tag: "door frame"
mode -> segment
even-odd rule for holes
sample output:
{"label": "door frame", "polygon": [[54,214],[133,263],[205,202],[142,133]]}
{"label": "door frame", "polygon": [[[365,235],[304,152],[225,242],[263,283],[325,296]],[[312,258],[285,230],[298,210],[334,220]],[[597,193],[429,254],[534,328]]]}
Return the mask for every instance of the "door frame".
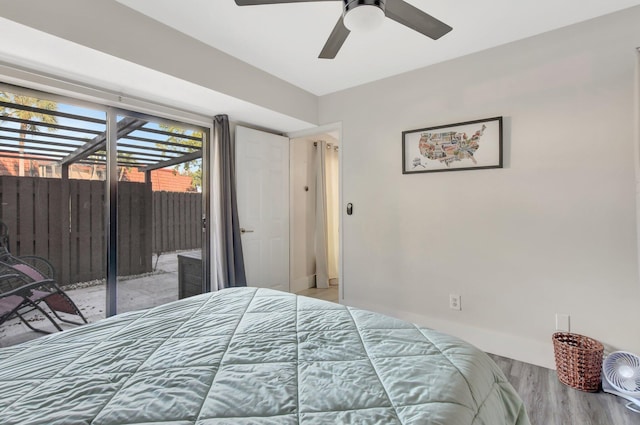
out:
{"label": "door frame", "polygon": [[[294,139],[311,137],[333,132],[337,132],[340,149],[338,151],[338,165],[339,173],[338,180],[339,202],[340,210],[338,227],[339,231],[338,276],[339,288],[339,303],[344,304],[345,283],[343,277],[344,259],[343,255],[344,251],[344,225],[345,221],[343,216],[344,212],[342,207],[343,203],[343,134],[341,121],[294,132],[285,133],[285,136],[290,138],[290,143]],[[290,189],[290,198],[289,205],[291,210],[293,207],[292,197],[294,192]],[[290,282],[294,281],[291,274],[292,254],[290,251]],[[290,184],[292,184],[293,179],[291,174],[294,168],[290,166]],[[293,233],[291,228],[292,224],[292,220],[290,218],[290,238]],[[290,217],[292,217],[292,211],[290,211]]]}

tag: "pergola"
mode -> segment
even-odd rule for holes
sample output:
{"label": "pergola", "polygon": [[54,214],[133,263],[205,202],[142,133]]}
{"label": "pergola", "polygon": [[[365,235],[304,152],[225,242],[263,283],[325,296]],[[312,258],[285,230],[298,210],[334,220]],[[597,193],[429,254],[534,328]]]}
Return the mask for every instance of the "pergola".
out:
{"label": "pergola", "polygon": [[[73,125],[62,125],[55,123],[43,123],[37,120],[0,115],[0,157],[19,157],[23,159],[54,162],[64,167],[75,163],[82,164],[106,164],[107,121],[104,119],[0,101],[0,107],[9,109],[70,119],[79,124]],[[116,124],[117,144],[117,166],[136,167],[141,171],[148,172],[194,160],[202,157],[202,138],[180,132],[153,128],[148,121],[139,118],[127,117],[120,117]],[[11,122],[19,124],[20,128],[9,127],[3,122]],[[65,131],[65,134],[58,134],[44,129]],[[194,141],[199,143],[186,145],[184,141]],[[166,136],[165,140],[156,136]],[[102,126],[105,130],[95,129]],[[13,134],[18,136],[11,136],[3,133]]]}

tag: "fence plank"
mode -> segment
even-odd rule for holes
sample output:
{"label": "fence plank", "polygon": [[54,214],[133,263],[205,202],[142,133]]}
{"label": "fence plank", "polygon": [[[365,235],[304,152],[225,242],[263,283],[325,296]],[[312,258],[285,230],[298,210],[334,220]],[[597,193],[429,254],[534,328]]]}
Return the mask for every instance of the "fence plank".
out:
{"label": "fence plank", "polygon": [[181,203],[182,193],[174,193],[174,204],[176,212],[176,245],[178,250],[184,250],[183,238],[184,234],[183,230],[184,228],[184,223],[183,218],[184,210]]}
{"label": "fence plank", "polygon": [[118,272],[118,276],[127,276],[131,274],[131,249],[130,245],[131,235],[130,225],[131,221],[131,186],[121,181],[118,185]]}
{"label": "fence plank", "polygon": [[144,272],[142,265],[142,257],[144,253],[142,249],[143,244],[142,241],[144,234],[143,217],[145,213],[143,198],[144,194],[141,188],[144,189],[144,185],[137,184],[135,186],[130,184],[130,221],[129,226],[130,236],[129,240],[130,252],[130,267],[129,274],[139,274]]}
{"label": "fence plank", "polygon": [[194,197],[188,194],[186,198],[186,202],[185,202],[188,206],[188,213],[189,215],[187,220],[189,224],[187,230],[189,238],[188,242],[190,246],[195,246],[197,243],[197,235],[195,231],[196,226],[198,225],[198,221],[196,217],[195,218],[196,212],[194,206],[195,206],[193,201]]}
{"label": "fence plank", "polygon": [[92,280],[91,265],[91,192],[91,182],[87,180],[77,180],[77,186],[78,190],[77,197],[78,201],[77,208],[77,231],[76,238],[78,243],[77,248],[78,262],[76,280],[81,281],[87,281]]}
{"label": "fence plank", "polygon": [[175,250],[177,245],[176,242],[176,226],[177,228],[176,220],[176,216],[175,193],[168,193],[168,207],[167,221],[169,229],[168,240],[168,249]]}
{"label": "fence plank", "polygon": [[161,252],[169,252],[169,234],[170,232],[168,219],[169,215],[169,207],[168,192],[161,192],[161,214],[162,220],[161,225],[162,231]]}
{"label": "fence plank", "polygon": [[2,198],[2,220],[8,227],[10,242],[10,252],[19,255],[18,244],[18,194],[17,196],[18,183],[16,177],[12,177],[2,176],[2,189],[3,193]]}
{"label": "fence plank", "polygon": [[152,230],[153,234],[152,249],[153,253],[157,253],[161,252],[161,229],[160,225],[161,221],[160,198],[159,194],[153,194],[152,199],[152,203],[153,217]]}
{"label": "fence plank", "polygon": [[141,266],[144,272],[152,272],[152,257],[153,253],[152,244],[153,227],[152,214],[153,214],[152,207],[152,188],[150,184],[145,184],[140,186],[141,194],[140,198],[143,212],[140,216],[141,224],[141,252],[143,252]]}
{"label": "fence plank", "polygon": [[105,206],[104,202],[105,182],[101,181],[90,181],[90,190],[91,198],[90,202],[91,252],[91,279],[101,279],[105,277],[106,272],[105,267],[105,263],[104,222],[104,210]]}
{"label": "fence plank", "polygon": [[183,200],[184,216],[185,226],[183,230],[185,239],[185,249],[190,246],[194,243],[192,232],[193,221],[191,203],[191,198],[188,194],[184,194]]}
{"label": "fence plank", "polygon": [[62,203],[61,184],[61,180],[51,179],[46,179],[48,188],[46,204],[43,204],[42,213],[39,217],[47,224],[47,232],[46,237],[48,244],[48,255],[45,257],[50,261],[54,268],[56,278],[60,284],[65,284],[69,282],[64,281],[62,274],[62,250],[61,227],[61,207]]}
{"label": "fence plank", "polygon": [[[201,213],[202,195],[198,196],[191,196],[191,206],[194,223],[192,227],[193,239],[193,246],[196,247],[201,248],[202,223],[201,219],[202,215]],[[211,226],[212,222],[208,222],[206,226]]]}
{"label": "fence plank", "polygon": [[34,233],[35,255],[45,258],[49,258],[49,246],[48,229],[48,218],[46,214],[48,212],[47,203],[48,205],[49,188],[48,181],[44,179],[34,179],[34,186],[35,191],[34,196]]}
{"label": "fence plank", "polygon": [[[78,180],[68,179],[69,191],[69,205],[70,227],[70,232],[68,233],[69,247],[69,282],[78,282],[77,278],[79,263],[78,241],[77,237],[78,233],[78,213],[79,209],[78,204]],[[63,229],[63,234],[67,234],[66,229]]]}
{"label": "fence plank", "polygon": [[35,255],[34,230],[34,218],[33,214],[34,206],[34,183],[33,178],[24,177],[18,181],[18,238],[20,255]]}

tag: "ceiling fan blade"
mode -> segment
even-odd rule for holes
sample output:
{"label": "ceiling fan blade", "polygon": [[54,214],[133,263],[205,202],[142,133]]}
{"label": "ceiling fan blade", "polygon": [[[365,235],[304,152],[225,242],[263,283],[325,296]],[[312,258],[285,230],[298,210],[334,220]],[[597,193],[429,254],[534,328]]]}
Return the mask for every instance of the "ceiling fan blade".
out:
{"label": "ceiling fan blade", "polygon": [[322,50],[318,58],[325,59],[334,59],[350,33],[350,30],[346,28],[343,21],[343,17],[341,16],[336,24]]}
{"label": "ceiling fan blade", "polygon": [[301,3],[306,2],[329,1],[339,1],[337,0],[235,0],[235,3],[239,6],[263,5],[275,4],[286,3]]}
{"label": "ceiling fan blade", "polygon": [[452,27],[442,22],[412,5],[402,0],[387,0],[386,5],[385,13],[387,17],[429,37],[436,40],[452,30]]}

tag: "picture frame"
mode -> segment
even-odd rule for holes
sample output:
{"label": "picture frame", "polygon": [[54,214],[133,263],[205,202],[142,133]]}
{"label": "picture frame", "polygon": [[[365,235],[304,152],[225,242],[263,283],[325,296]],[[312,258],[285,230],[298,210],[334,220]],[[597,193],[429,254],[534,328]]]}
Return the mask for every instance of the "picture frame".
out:
{"label": "picture frame", "polygon": [[503,168],[503,117],[499,116],[490,118],[424,128],[402,132],[402,173],[406,174],[484,169]]}

